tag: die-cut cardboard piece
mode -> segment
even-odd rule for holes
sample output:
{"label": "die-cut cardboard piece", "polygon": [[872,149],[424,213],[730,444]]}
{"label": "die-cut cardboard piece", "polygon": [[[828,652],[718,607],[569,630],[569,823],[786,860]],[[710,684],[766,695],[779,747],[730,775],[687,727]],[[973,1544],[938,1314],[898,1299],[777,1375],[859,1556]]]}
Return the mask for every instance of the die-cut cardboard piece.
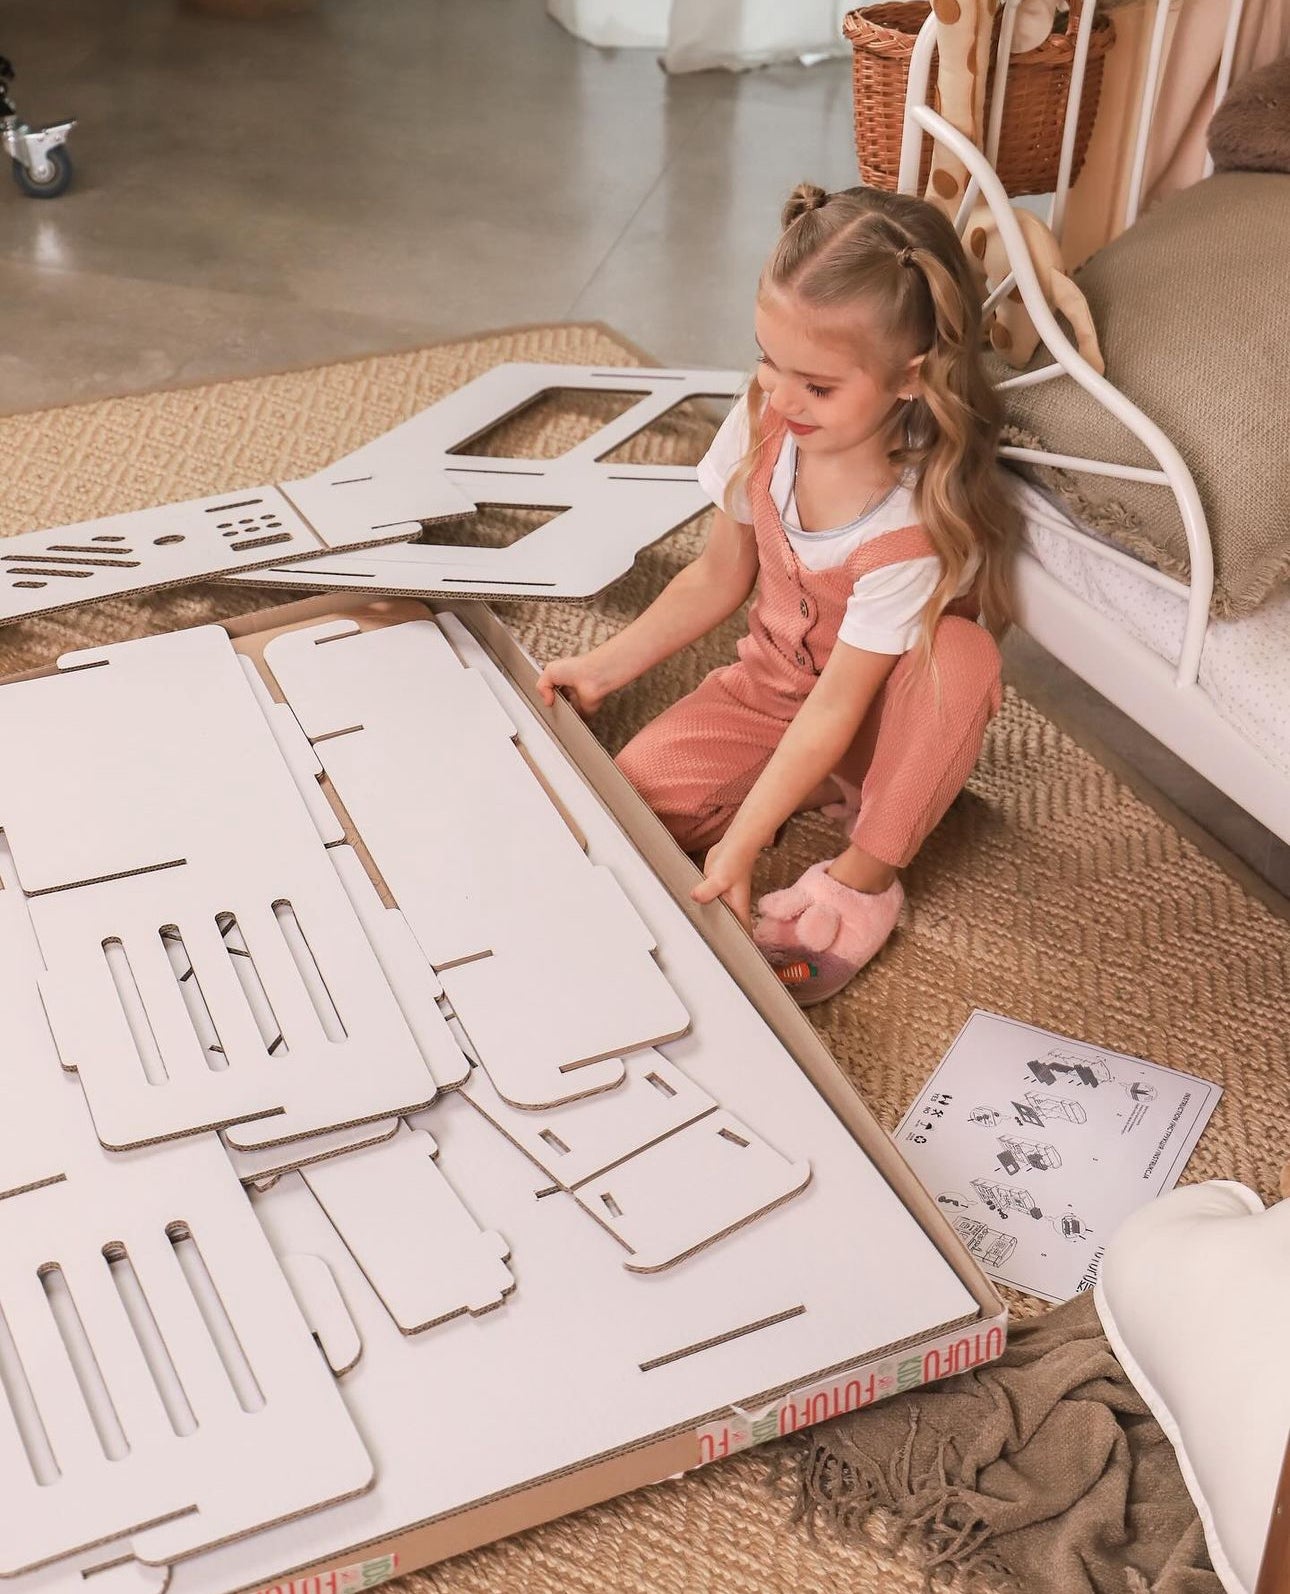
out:
{"label": "die-cut cardboard piece", "polygon": [[30,924],[5,837],[0,832],[0,974],[4,981],[0,1010],[0,1204],[7,1197],[64,1179],[69,1155],[64,1126],[69,1114],[84,1110],[82,1094],[74,1078],[61,1069],[35,985],[40,965]]}
{"label": "die-cut cardboard piece", "polygon": [[324,1358],[334,1375],[339,1377],[356,1367],[362,1352],[362,1344],[357,1328],[341,1294],[332,1269],[323,1257],[307,1253],[286,1254],[280,1258],[282,1269],[302,1314]]}
{"label": "die-cut cardboard piece", "polygon": [[80,1134],[66,1132],[70,1167],[65,1181],[0,1202],[0,1357],[8,1399],[0,1403],[0,1484],[7,1505],[0,1568],[7,1577],[126,1534],[138,1559],[157,1566],[366,1490],[373,1478],[371,1462],[300,1315],[271,1249],[216,1140],[196,1140],[108,1160],[85,1124]]}
{"label": "die-cut cardboard piece", "polygon": [[279,487],[254,487],[5,538],[0,556],[0,623],[103,599],[224,575],[336,550],[364,548],[413,536],[424,522],[473,514],[473,505],[443,473],[404,459],[378,472],[327,472]]}
{"label": "die-cut cardboard piece", "polygon": [[225,1142],[226,1153],[240,1181],[256,1189],[269,1188],[282,1174],[387,1140],[395,1133],[401,1120],[397,1118],[382,1118],[366,1124],[344,1129],[334,1130],[268,1147],[244,1150]]}
{"label": "die-cut cardboard piece", "polygon": [[[622,1087],[569,1103],[545,1113],[516,1110],[500,1097],[482,1067],[473,1070],[462,1091],[475,1108],[560,1186],[568,1191],[718,1109],[718,1103],[659,1053],[649,1050],[625,1057],[626,1079]],[[423,1120],[433,1125],[433,1110]]]}
{"label": "die-cut cardboard piece", "polygon": [[[486,504],[564,511],[507,548],[421,543],[372,552],[329,556],[255,572],[257,585],[312,590],[452,596],[588,599],[628,571],[641,551],[710,506],[693,467],[613,464],[603,458],[676,405],[703,396],[731,400],[747,382],[746,373],[696,370],[612,369],[510,363],[495,368],[335,464],[333,471],[392,470],[410,456],[444,476],[477,507]],[[471,456],[464,445],[544,393],[561,389],[637,394],[637,402],[582,443],[555,460]]]}
{"label": "die-cut cardboard piece", "polygon": [[650,1273],[666,1269],[803,1192],[811,1180],[811,1166],[805,1161],[791,1162],[730,1114],[722,1111],[701,1119],[579,1187],[573,1194],[581,1206],[616,1237],[629,1252],[628,1271]]}
{"label": "die-cut cardboard piece", "polygon": [[172,1568],[147,1566],[134,1557],[127,1541],[119,1545],[103,1545],[86,1552],[83,1557],[66,1558],[25,1576],[20,1585],[24,1594],[166,1594],[172,1579]]}
{"label": "die-cut cardboard piece", "polygon": [[402,1333],[415,1334],[467,1312],[475,1317],[500,1305],[516,1286],[506,1262],[511,1250],[498,1233],[481,1230],[434,1160],[439,1148],[427,1132],[405,1128],[390,1141],[339,1160],[307,1166],[300,1175],[326,1213]]}
{"label": "die-cut cardboard piece", "polygon": [[[434,1100],[436,1084],[330,855],[286,767],[224,631],[206,628],[68,657],[60,674],[12,684],[0,691],[0,723],[12,751],[0,773],[0,813],[47,965],[40,985],[64,1066],[79,1069],[102,1141],[116,1148],[229,1125],[229,1142],[245,1150],[413,1110]],[[195,984],[182,982],[172,961],[177,937],[196,971]],[[86,789],[94,792],[96,823],[86,826],[75,812]],[[207,1013],[217,1048],[194,1019],[194,1005]],[[439,1019],[439,1044],[446,1057],[457,1051]],[[259,986],[270,1019],[247,996]],[[227,939],[235,923],[242,951]]]}
{"label": "die-cut cardboard piece", "polygon": [[610,873],[590,862],[513,743],[514,727],[476,672],[464,668],[434,623],[427,620],[367,632],[344,620],[277,636],[264,647],[265,662],[311,740],[331,783],[359,831],[500,1095],[514,1106],[543,1108],[622,1084],[622,1054],[684,1033],[689,1017],[652,958],[653,939]]}
{"label": "die-cut cardboard piece", "polygon": [[323,843],[329,847],[345,841],[344,826],[321,789],[322,768],[289,705],[274,700],[268,686],[251,658],[240,656],[240,661],[249,686],[273,735],[274,740],[311,815]]}

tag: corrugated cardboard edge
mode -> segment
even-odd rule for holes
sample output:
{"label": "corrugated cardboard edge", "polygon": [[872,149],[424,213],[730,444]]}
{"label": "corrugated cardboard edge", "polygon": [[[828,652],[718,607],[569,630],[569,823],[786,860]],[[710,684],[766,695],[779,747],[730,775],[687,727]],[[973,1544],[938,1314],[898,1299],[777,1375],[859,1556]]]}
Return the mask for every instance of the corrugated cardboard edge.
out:
{"label": "corrugated cardboard edge", "polygon": [[[719,1412],[690,1428],[641,1443],[434,1520],[410,1525],[396,1535],[348,1547],[322,1562],[284,1569],[264,1594],[348,1594],[655,1483],[798,1429],[996,1358],[1005,1347],[1006,1307],[802,1013],[724,904],[696,905],[688,894],[700,876],[571,706],[561,697],[550,710],[535,693],[538,670],[497,616],[477,600],[433,604],[434,612],[451,612],[477,639],[548,728],[566,758],[640,852],[761,1016],[901,1200],[977,1304],[977,1313],[924,1339],[882,1348],[860,1363],[827,1372],[799,1389],[767,1393],[756,1409]],[[375,603],[370,592],[329,593],[219,622],[234,641],[259,633],[313,623],[347,609],[363,609],[396,622],[430,610],[406,599]],[[52,665],[7,678],[20,681],[52,673]]]}

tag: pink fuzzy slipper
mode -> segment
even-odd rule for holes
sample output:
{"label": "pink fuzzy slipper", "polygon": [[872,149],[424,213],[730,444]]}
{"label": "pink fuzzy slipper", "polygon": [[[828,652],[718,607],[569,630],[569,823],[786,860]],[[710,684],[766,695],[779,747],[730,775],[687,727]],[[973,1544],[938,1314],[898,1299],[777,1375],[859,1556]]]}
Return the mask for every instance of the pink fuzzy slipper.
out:
{"label": "pink fuzzy slipper", "polygon": [[753,937],[802,1007],[825,1001],[838,992],[884,945],[897,923],[905,896],[898,879],[881,893],[865,894],[839,883],[827,873],[831,859],[812,865],[792,887],[765,895],[758,904],[759,917]]}

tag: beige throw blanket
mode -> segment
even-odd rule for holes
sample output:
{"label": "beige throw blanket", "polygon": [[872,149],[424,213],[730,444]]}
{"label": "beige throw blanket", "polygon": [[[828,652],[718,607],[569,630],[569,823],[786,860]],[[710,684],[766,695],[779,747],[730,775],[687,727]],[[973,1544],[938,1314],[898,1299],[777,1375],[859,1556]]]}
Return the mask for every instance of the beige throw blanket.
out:
{"label": "beige throw blanket", "polygon": [[931,1587],[1014,1589],[1028,1594],[1222,1594],[1210,1567],[1198,1518],[1182,1481],[1173,1450],[1110,1350],[1089,1294],[1015,1327],[1001,1361],[827,1424],[805,1435],[796,1452],[799,1515],[828,1522],[842,1539],[858,1539],[875,1509],[890,1513],[899,1539],[915,1548]]}

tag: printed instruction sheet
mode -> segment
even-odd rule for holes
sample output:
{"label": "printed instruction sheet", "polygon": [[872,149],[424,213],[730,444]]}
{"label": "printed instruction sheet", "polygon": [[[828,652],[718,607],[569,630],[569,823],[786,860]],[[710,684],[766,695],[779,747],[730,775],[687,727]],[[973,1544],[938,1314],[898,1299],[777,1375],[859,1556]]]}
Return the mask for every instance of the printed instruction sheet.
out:
{"label": "printed instruction sheet", "polygon": [[984,1271],[994,1279],[1056,1303],[1094,1286],[1105,1243],[1129,1213],[1175,1185],[1221,1095],[1221,1088],[1202,1079],[979,1010],[971,1016],[895,1133],[901,1153],[943,1210]]}

